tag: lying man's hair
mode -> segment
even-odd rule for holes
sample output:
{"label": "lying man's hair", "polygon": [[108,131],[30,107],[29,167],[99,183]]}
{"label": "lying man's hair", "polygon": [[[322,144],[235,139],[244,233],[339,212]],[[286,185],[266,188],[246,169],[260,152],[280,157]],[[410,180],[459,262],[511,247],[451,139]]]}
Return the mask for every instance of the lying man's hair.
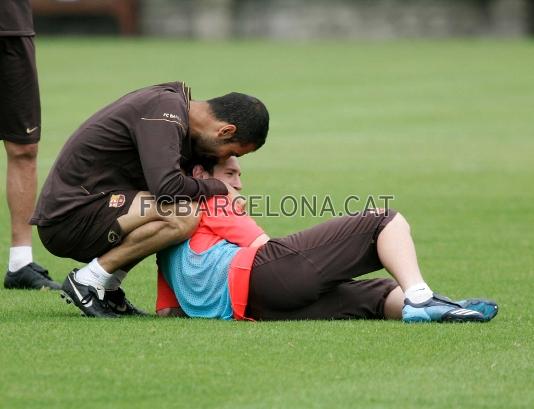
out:
{"label": "lying man's hair", "polygon": [[193,168],[197,165],[201,165],[204,170],[209,174],[212,175],[214,171],[214,167],[219,163],[219,159],[215,157],[204,156],[202,157],[196,157],[191,161],[187,165],[184,170],[185,170],[186,175],[191,176],[193,172]]}

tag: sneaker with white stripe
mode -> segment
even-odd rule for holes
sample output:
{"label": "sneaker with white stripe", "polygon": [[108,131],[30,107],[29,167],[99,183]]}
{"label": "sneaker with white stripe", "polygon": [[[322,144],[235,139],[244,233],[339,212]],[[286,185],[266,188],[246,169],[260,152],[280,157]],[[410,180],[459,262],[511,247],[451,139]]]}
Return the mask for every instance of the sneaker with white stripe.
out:
{"label": "sneaker with white stripe", "polygon": [[484,317],[480,312],[464,308],[459,304],[455,303],[446,297],[434,293],[432,298],[423,303],[417,304],[411,302],[405,298],[402,314],[402,318],[404,322],[481,322],[486,321]]}
{"label": "sneaker with white stripe", "polygon": [[499,309],[498,305],[495,301],[487,299],[478,299],[466,299],[454,302],[458,304],[463,308],[479,312],[483,315],[485,321],[489,321],[493,319],[497,314]]}
{"label": "sneaker with white stripe", "polygon": [[90,317],[109,318],[119,318],[119,315],[112,311],[105,297],[105,289],[82,284],[77,281],[75,276],[77,269],[75,269],[69,273],[62,285],[62,289],[61,296],[68,304],[72,303],[75,305],[82,311],[83,315]]}

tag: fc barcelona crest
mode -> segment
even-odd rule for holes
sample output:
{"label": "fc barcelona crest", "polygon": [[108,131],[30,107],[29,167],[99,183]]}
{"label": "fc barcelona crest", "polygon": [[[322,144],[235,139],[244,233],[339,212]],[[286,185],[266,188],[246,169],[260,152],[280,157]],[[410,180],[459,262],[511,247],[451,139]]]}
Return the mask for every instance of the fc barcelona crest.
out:
{"label": "fc barcelona crest", "polygon": [[125,203],[125,195],[121,194],[112,194],[109,203],[109,207],[119,208],[123,206]]}

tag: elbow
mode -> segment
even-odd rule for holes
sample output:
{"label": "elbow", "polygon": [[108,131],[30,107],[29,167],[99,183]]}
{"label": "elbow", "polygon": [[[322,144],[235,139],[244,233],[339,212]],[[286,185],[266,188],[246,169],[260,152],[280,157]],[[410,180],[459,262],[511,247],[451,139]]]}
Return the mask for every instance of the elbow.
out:
{"label": "elbow", "polygon": [[270,238],[267,234],[263,234],[258,237],[251,243],[249,247],[259,247],[267,243],[270,239]]}
{"label": "elbow", "polygon": [[187,316],[180,307],[170,307],[172,308],[168,308],[158,309],[156,313],[158,317],[166,318],[170,317],[174,317],[187,318]]}
{"label": "elbow", "polygon": [[170,202],[174,202],[184,197],[190,198],[191,194],[190,189],[187,188],[184,177],[179,171],[177,175],[173,173],[166,175],[161,180],[153,180],[149,185],[151,193],[154,195],[157,201]]}

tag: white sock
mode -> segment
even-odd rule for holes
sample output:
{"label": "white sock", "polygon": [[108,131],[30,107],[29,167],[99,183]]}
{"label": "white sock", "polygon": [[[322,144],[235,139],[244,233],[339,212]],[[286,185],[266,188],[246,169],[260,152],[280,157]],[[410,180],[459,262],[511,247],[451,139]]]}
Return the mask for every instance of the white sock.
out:
{"label": "white sock", "polygon": [[75,276],[77,281],[85,285],[89,285],[98,288],[98,287],[108,289],[108,287],[113,287],[114,283],[114,279],[113,275],[106,272],[98,262],[97,257],[84,267],[77,271]]}
{"label": "white sock", "polygon": [[417,304],[425,302],[433,296],[433,292],[425,282],[421,282],[406,289],[405,293],[405,297],[411,302]]}
{"label": "white sock", "polygon": [[18,246],[16,247],[11,247],[10,250],[8,267],[9,271],[14,272],[29,264],[33,261],[32,252],[32,246]]}
{"label": "white sock", "polygon": [[127,273],[126,271],[119,269],[112,273],[112,278],[110,279],[109,286],[105,288],[107,289],[105,290],[117,290],[120,286],[125,277],[126,277]]}

